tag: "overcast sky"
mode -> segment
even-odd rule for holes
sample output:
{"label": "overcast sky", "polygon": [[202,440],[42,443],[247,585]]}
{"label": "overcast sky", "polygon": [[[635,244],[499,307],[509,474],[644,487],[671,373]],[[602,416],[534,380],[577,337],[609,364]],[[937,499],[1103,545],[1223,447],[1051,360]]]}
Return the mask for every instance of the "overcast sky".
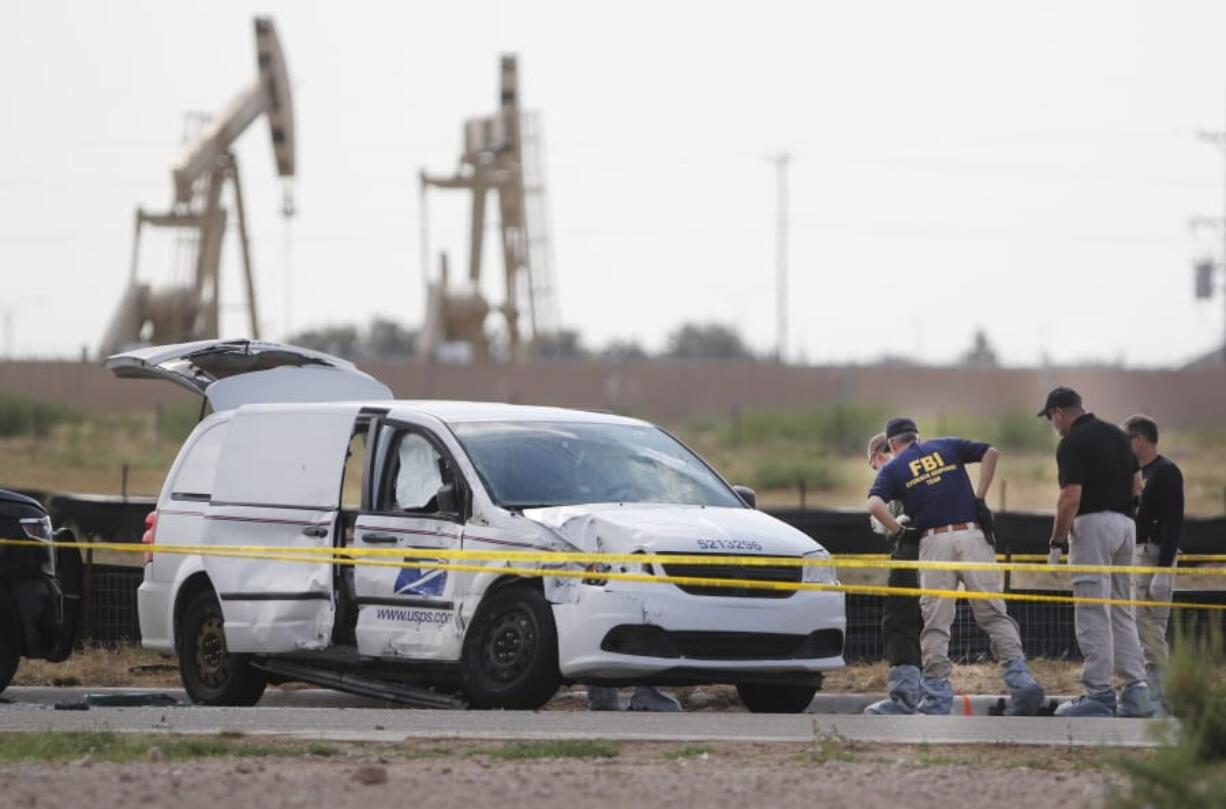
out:
{"label": "overcast sky", "polygon": [[[261,121],[239,142],[266,333],[388,316],[416,326],[424,312],[416,172],[424,166],[443,173],[456,165],[462,119],[495,109],[499,53],[519,53],[523,104],[543,113],[560,315],[592,345],[629,337],[656,349],[681,321],[719,321],[736,327],[760,351],[775,345],[774,176],[768,154],[791,151],[791,357],[815,363],[868,361],[887,353],[950,362],[982,326],[1010,364],[1101,359],[1140,365],[1177,364],[1221,340],[1225,303],[1193,301],[1191,259],[1220,243],[1220,233],[1190,231],[1190,216],[1223,213],[1223,155],[1197,138],[1198,130],[1226,126],[1226,4],[1219,2],[838,3],[520,2],[66,2],[7,0],[0,7],[0,315],[11,309],[15,349],[20,355],[73,356],[96,344],[127,281],[134,207],[165,208],[171,199],[170,171],[188,110],[215,111],[255,75],[251,15],[271,12],[279,28],[294,84],[300,151],[296,219],[284,223],[266,127]],[[454,265],[466,262],[464,200],[431,196],[431,247],[449,249]],[[173,277],[174,239],[155,232],[143,243],[141,277],[156,281]],[[226,304],[242,303],[233,239],[223,265]],[[237,307],[223,318],[227,336],[245,333]]]}

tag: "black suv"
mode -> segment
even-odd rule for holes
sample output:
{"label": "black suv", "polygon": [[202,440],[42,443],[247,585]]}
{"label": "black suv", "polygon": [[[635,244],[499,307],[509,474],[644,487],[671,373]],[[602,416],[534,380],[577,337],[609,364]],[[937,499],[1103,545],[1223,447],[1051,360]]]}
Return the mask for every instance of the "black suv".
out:
{"label": "black suv", "polygon": [[53,548],[51,540],[70,542],[74,539],[71,529],[63,529],[53,534],[47,511],[37,500],[16,493],[0,489],[0,539],[37,540],[48,544],[37,546],[0,544],[0,691],[9,686],[21,657],[46,659],[55,662],[66,659],[71,653],[76,638],[83,574],[80,553],[76,548]]}

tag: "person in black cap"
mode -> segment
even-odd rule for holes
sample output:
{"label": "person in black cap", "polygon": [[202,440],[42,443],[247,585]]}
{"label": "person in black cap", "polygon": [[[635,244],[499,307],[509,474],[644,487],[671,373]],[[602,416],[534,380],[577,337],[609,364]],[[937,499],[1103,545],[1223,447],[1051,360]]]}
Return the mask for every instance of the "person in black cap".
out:
{"label": "person in black cap", "polygon": [[[1132,566],[1135,549],[1136,524],[1133,520],[1133,497],[1140,490],[1139,465],[1122,430],[1084,411],[1081,397],[1071,388],[1058,387],[1051,391],[1038,415],[1047,418],[1061,438],[1056,453],[1060,491],[1050,542],[1053,549],[1070,547],[1069,558],[1073,565]],[[1086,694],[1059,706],[1056,715],[1095,717],[1116,716],[1149,717],[1153,712],[1133,608],[1078,602],[1074,606],[1075,633],[1085,662],[1082,679]],[[1077,573],[1072,576],[1073,595],[1081,598],[1131,600],[1133,579],[1129,573],[1114,573]],[[1118,700],[1111,681],[1113,669],[1124,685]]]}
{"label": "person in black cap", "polygon": [[[887,444],[895,459],[881,467],[869,494],[867,509],[895,537],[918,536],[920,561],[995,563],[995,552],[984,533],[991,525],[991,513],[983,502],[994,476],[999,451],[987,444],[958,438],[941,438],[920,442],[916,424],[910,418],[891,418],[886,427]],[[1002,599],[970,599],[975,622],[989,635],[993,655],[1003,664],[1002,675],[1011,696],[1009,715],[1034,715],[1042,706],[1046,694],[1029,672],[1016,622],[1009,616]],[[920,639],[923,665],[921,713],[948,714],[952,709],[953,692],[949,677],[952,668],[948,655],[950,628],[956,612],[956,600],[946,597],[920,596],[924,624]],[[968,592],[1001,592],[1001,576],[995,571],[922,569],[919,582],[924,589],[953,591],[961,583]],[[912,522],[906,526],[899,524],[886,504],[893,500],[901,501]],[[973,490],[965,464],[980,463],[978,486]]]}
{"label": "person in black cap", "polygon": [[[1140,567],[1175,568],[1183,533],[1185,504],[1182,472],[1175,463],[1158,452],[1158,424],[1148,416],[1137,413],[1124,421],[1123,428],[1140,465],[1143,485],[1136,521],[1137,529],[1136,565]],[[1138,606],[1136,610],[1137,628],[1145,658],[1147,678],[1151,699],[1156,710],[1163,704],[1163,678],[1169,661],[1167,637],[1170,608]],[[1136,599],[1140,601],[1170,602],[1173,594],[1173,574],[1138,573],[1134,578]]]}

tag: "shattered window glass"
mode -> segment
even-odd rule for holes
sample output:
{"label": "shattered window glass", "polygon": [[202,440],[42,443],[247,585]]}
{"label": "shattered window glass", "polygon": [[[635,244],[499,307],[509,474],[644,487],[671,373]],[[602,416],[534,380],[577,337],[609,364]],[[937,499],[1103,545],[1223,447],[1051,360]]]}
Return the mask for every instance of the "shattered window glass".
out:
{"label": "shattered window glass", "polygon": [[596,423],[476,422],[453,425],[456,433],[494,499],[506,509],[601,503],[659,503],[735,507],[742,507],[741,501],[704,462],[665,432],[653,426]]}

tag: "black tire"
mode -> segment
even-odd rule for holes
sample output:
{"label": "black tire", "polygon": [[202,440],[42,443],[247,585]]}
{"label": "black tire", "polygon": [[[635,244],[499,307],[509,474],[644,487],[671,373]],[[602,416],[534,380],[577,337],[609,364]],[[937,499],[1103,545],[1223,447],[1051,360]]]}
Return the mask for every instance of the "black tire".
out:
{"label": "black tire", "polygon": [[16,673],[21,657],[21,644],[19,630],[14,617],[7,608],[0,607],[0,694],[8,687]]}
{"label": "black tire", "polygon": [[740,683],[735,687],[741,701],[752,713],[801,713],[807,709],[819,689],[815,686],[777,685],[754,683]]}
{"label": "black tire", "polygon": [[225,644],[223,613],[213,591],[205,591],[194,596],[183,611],[176,634],[181,679],[188,695],[194,703],[206,705],[235,706],[252,706],[259,701],[267,685],[267,678],[263,673],[250,665],[251,655],[229,653]]}
{"label": "black tire", "polygon": [[557,634],[551,608],[539,589],[530,585],[513,585],[493,592],[482,601],[465,636],[461,659],[461,683],[472,707],[536,710],[549,701],[557,691],[560,681]]}

